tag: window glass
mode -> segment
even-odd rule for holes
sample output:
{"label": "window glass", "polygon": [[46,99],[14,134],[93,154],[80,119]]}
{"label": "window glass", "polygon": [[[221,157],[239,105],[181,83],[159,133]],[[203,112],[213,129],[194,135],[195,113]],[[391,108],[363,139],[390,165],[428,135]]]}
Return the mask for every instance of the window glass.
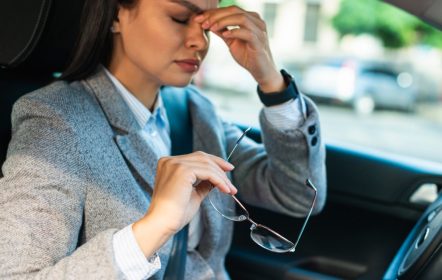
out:
{"label": "window glass", "polygon": [[262,17],[266,23],[267,27],[268,36],[273,39],[275,26],[275,21],[277,17],[277,13],[278,3],[274,2],[265,2],[264,5],[263,11],[263,15]]}
{"label": "window glass", "polygon": [[[270,42],[276,63],[294,76],[300,90],[307,96],[315,100],[319,107],[323,135],[326,143],[363,147],[398,155],[442,163],[442,63],[442,32],[424,23],[419,19],[389,5],[376,0],[329,0],[325,1],[289,0],[270,1],[246,0],[230,1],[246,9],[258,12],[262,18],[267,18],[272,31]],[[196,81],[213,101],[222,117],[233,122],[258,126],[258,114],[262,106],[256,94],[256,85],[251,76],[234,62],[223,42],[212,34],[211,39],[211,49],[199,77]]]}
{"label": "window glass", "polygon": [[320,15],[320,2],[318,1],[307,1],[306,6],[305,20],[304,35],[304,40],[307,42],[316,42],[318,33],[318,26]]}

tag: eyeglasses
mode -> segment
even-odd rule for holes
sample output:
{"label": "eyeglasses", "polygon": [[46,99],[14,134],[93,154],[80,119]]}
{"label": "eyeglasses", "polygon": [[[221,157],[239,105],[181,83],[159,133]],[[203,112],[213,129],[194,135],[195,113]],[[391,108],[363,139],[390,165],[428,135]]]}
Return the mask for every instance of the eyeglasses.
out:
{"label": "eyeglasses", "polygon": [[[210,192],[208,196],[210,202],[216,211],[225,218],[237,222],[241,222],[247,220],[251,223],[250,232],[251,239],[258,245],[267,250],[278,253],[295,252],[297,246],[305,229],[316,202],[317,193],[317,189],[308,178],[305,183],[307,187],[311,188],[314,192],[312,203],[307,216],[299,233],[295,243],[292,242],[273,230],[263,225],[257,223],[250,218],[249,213],[242,203],[233,195],[226,194],[221,192],[217,188],[213,188]],[[229,161],[236,148],[252,127],[248,127],[238,140],[226,160]]]}

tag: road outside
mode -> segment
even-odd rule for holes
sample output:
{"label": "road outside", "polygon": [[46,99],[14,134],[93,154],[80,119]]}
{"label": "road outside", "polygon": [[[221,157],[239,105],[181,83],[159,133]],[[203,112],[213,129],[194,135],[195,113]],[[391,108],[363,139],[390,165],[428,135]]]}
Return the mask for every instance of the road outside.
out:
{"label": "road outside", "polygon": [[[348,143],[355,145],[372,148],[396,154],[442,163],[442,103],[419,105],[414,114],[391,111],[376,111],[371,115],[365,116],[355,114],[350,108],[336,107],[328,105],[319,105],[323,135],[326,142],[341,143]],[[222,90],[204,89],[204,93],[209,97],[216,106],[219,114],[228,121],[258,126],[258,116],[261,105],[257,97],[252,94],[244,94]]]}

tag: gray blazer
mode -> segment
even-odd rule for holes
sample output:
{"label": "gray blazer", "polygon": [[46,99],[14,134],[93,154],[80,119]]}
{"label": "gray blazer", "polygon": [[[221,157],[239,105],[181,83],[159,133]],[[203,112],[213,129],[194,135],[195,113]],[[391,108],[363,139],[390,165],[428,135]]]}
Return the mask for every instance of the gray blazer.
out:
{"label": "gray blazer", "polygon": [[[112,242],[113,233],[142,217],[148,208],[158,160],[152,147],[143,140],[144,134],[124,101],[104,72],[100,70],[88,79],[71,83],[60,81],[22,97],[14,106],[12,116],[12,139],[9,146],[7,159],[2,168],[4,178],[0,179],[0,279],[125,279],[115,261]],[[305,215],[313,194],[304,185],[305,178],[311,178],[319,189],[316,213],[324,206],[326,192],[324,150],[320,135],[317,110],[311,101],[307,99],[308,118],[300,128],[282,133],[271,126],[261,111],[260,117],[264,146],[247,139],[243,141],[231,161],[236,167],[231,176],[243,201],[294,216]],[[224,259],[231,242],[233,224],[217,213],[206,199],[201,206],[204,231],[198,249],[188,252],[186,279],[225,279]],[[225,158],[226,152],[231,150],[240,132],[235,126],[220,121],[211,103],[191,86],[177,91],[189,91],[191,116],[193,124],[194,150],[199,150]],[[170,239],[159,251],[162,267],[151,279],[162,279],[172,244]],[[319,140],[315,145],[314,136]]]}

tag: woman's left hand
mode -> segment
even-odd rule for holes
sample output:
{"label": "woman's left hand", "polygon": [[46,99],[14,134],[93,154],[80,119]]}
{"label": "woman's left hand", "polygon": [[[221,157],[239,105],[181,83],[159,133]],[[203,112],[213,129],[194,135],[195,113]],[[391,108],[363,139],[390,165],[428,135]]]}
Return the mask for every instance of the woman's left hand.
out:
{"label": "woman's left hand", "polygon": [[236,62],[248,70],[257,82],[263,92],[273,92],[282,90],[285,86],[284,81],[273,60],[266,29],[266,24],[257,13],[246,11],[236,6],[229,7],[209,10],[194,18],[196,22],[200,23],[203,29],[211,31],[223,39],[229,48],[231,54]]}

